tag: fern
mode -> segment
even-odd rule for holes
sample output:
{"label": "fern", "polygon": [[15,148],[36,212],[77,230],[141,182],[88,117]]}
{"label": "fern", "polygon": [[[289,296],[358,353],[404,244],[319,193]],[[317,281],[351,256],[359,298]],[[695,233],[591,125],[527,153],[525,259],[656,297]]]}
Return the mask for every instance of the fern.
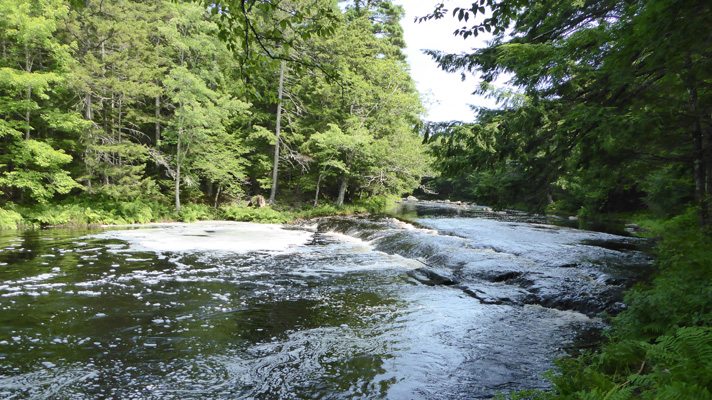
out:
{"label": "fern", "polygon": [[11,210],[6,210],[0,207],[0,229],[16,229],[20,225],[21,225],[23,220],[22,215],[16,212]]}

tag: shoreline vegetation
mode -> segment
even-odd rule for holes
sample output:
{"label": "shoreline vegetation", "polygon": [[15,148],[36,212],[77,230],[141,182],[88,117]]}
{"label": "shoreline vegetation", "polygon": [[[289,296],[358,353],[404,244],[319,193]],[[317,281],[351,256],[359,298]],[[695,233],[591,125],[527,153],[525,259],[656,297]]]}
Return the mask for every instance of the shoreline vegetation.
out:
{"label": "shoreline vegetation", "polygon": [[48,228],[77,228],[81,227],[130,225],[151,223],[192,222],[203,220],[218,220],[248,222],[285,224],[313,218],[340,215],[348,215],[379,212],[383,210],[388,202],[394,201],[382,195],[339,207],[329,204],[324,204],[314,207],[310,205],[296,206],[287,206],[278,204],[274,206],[254,207],[239,203],[222,205],[216,208],[205,204],[193,203],[184,204],[180,212],[176,212],[171,205],[155,201],[138,199],[131,202],[98,202],[91,204],[70,202],[31,207],[0,208],[0,230]]}

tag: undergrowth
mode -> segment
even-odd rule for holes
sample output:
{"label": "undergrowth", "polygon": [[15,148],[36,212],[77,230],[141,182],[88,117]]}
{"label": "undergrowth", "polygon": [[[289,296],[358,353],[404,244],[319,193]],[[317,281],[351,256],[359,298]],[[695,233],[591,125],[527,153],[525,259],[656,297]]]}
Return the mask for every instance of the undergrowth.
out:
{"label": "undergrowth", "polygon": [[697,227],[695,209],[685,214],[664,222],[656,221],[642,222],[659,241],[656,249],[658,273],[648,282],[636,284],[627,294],[625,302],[630,307],[612,320],[612,328],[606,332],[606,340],[600,349],[575,358],[557,360],[557,370],[548,374],[553,386],[550,392],[519,392],[501,398],[605,400],[624,399],[712,399],[712,284],[712,239]]}
{"label": "undergrowth", "polygon": [[172,204],[162,199],[138,198],[128,201],[100,195],[89,195],[54,203],[45,203],[21,206],[10,204],[0,209],[0,229],[13,229],[27,227],[70,226],[143,224],[153,222],[177,221],[190,222],[201,220],[220,219],[238,221],[265,223],[290,223],[300,219],[308,219],[318,217],[382,211],[387,201],[386,197],[376,197],[358,201],[354,204],[339,207],[329,204],[324,204],[317,207],[305,206],[300,209],[284,209],[268,207],[258,208],[236,205],[225,205],[216,209],[206,204],[194,203],[187,203],[182,206],[180,212],[176,213]]}

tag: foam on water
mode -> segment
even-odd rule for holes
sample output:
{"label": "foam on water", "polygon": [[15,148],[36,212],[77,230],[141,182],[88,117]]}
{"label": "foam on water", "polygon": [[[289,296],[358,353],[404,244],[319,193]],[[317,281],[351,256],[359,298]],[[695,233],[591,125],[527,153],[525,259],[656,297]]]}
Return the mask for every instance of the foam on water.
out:
{"label": "foam on water", "polygon": [[283,251],[295,246],[306,244],[313,237],[311,232],[290,229],[286,230],[281,225],[277,225],[237,222],[198,222],[192,223],[154,224],[143,225],[141,229],[110,230],[91,237],[102,239],[116,239],[128,242],[131,251],[178,252],[203,251],[245,252],[258,251]]}
{"label": "foam on water", "polygon": [[[3,250],[0,260],[11,261],[0,280],[0,398],[55,398],[190,399],[317,398],[342,399],[486,399],[498,391],[548,387],[539,374],[552,366],[550,358],[572,342],[572,325],[595,326],[601,322],[576,311],[560,311],[538,305],[492,304],[480,299],[518,295],[519,287],[471,278],[479,270],[500,269],[529,271],[537,265],[529,259],[555,257],[578,245],[578,233],[528,225],[489,224],[467,219],[440,218],[414,225],[387,218],[333,220],[339,228],[284,229],[280,226],[239,223],[162,224],[90,234],[57,237],[53,240],[27,235],[23,249]],[[439,285],[412,278],[423,267],[461,279],[461,285]],[[547,238],[528,245],[531,238]]]}

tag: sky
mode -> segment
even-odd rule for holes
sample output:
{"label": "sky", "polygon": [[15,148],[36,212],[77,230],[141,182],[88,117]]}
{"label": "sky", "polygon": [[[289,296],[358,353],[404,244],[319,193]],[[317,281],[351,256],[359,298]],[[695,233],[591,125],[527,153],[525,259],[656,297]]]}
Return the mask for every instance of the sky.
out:
{"label": "sky", "polygon": [[[432,58],[422,53],[422,49],[442,50],[453,53],[471,52],[473,48],[484,48],[484,37],[463,39],[452,32],[464,24],[451,17],[419,23],[414,22],[415,16],[424,16],[433,10],[438,0],[394,0],[394,4],[403,5],[407,14],[401,22],[407,47],[405,51],[411,68],[411,74],[419,91],[423,97],[428,114],[425,119],[432,121],[444,121],[457,120],[470,122],[474,120],[474,115],[468,104],[479,106],[494,107],[494,102],[481,96],[471,95],[480,81],[470,74],[463,83],[460,73],[446,73],[440,69]],[[453,0],[445,3],[447,8],[451,10],[458,5],[471,7],[472,1]]]}

